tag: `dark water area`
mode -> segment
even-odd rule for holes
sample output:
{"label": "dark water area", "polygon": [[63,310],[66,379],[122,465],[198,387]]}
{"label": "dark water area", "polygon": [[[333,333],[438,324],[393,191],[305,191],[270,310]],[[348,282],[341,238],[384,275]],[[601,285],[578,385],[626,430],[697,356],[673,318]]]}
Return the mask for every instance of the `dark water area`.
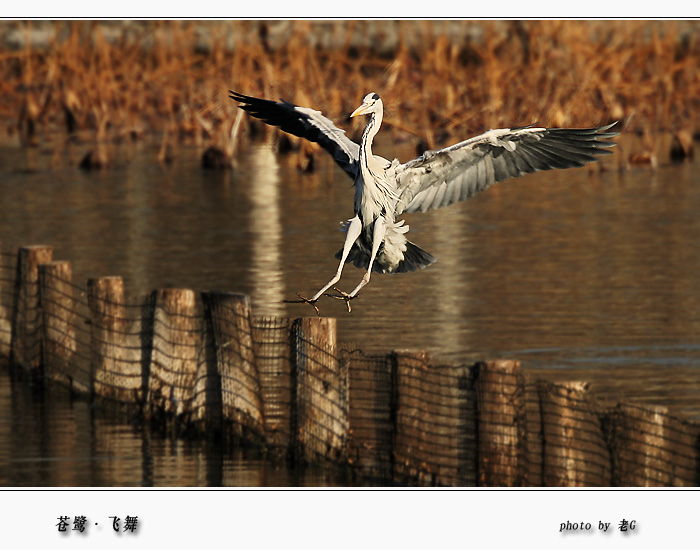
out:
{"label": "dark water area", "polygon": [[[672,411],[700,419],[700,189],[697,162],[624,172],[581,169],[541,173],[502,183],[468,201],[429,213],[405,215],[411,240],[438,258],[435,264],[418,273],[373,276],[348,314],[344,303],[326,298],[318,303],[322,315],[337,317],[339,339],[377,353],[404,348],[428,350],[435,361],[462,363],[495,358],[519,359],[527,376],[591,382],[591,392],[604,402],[632,401],[669,406]],[[131,301],[160,286],[249,293],[256,315],[313,316],[310,306],[284,303],[298,292],[310,296],[330,278],[338,266],[333,254],[343,245],[338,223],[352,216],[352,182],[329,160],[318,156],[316,173],[303,174],[296,170],[294,155],[281,156],[265,145],[255,145],[238,156],[235,171],[203,171],[196,149],[181,149],[170,167],[155,163],[157,150],[143,145],[115,150],[111,169],[89,173],[74,169],[70,150],[59,159],[49,150],[0,149],[0,239],[3,252],[15,252],[20,245],[43,244],[54,245],[54,258],[72,261],[74,282],[82,286],[90,276],[122,275]],[[97,419],[86,402],[14,396],[5,370],[0,378],[0,485],[330,485],[347,483],[346,478],[326,472],[301,474],[243,451],[222,452],[207,444],[146,433],[140,426]],[[338,287],[350,291],[359,281],[363,272],[349,265]],[[376,153],[408,160],[413,151],[378,147]]]}
{"label": "dark water area", "polygon": [[183,437],[164,433],[134,420],[134,415],[94,407],[86,400],[71,398],[68,392],[54,387],[49,391],[39,392],[23,383],[13,385],[7,370],[3,367],[0,371],[0,487],[304,487],[329,487],[356,484],[348,470],[319,466],[290,467],[284,460],[268,457],[258,451],[218,439]]}

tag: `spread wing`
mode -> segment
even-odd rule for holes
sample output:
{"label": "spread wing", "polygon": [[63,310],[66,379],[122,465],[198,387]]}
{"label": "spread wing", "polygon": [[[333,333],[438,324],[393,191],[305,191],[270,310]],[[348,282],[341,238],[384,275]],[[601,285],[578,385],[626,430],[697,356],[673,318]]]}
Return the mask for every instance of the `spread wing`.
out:
{"label": "spread wing", "polygon": [[576,167],[598,160],[598,156],[612,153],[607,148],[614,146],[614,142],[604,140],[620,134],[608,131],[614,124],[597,128],[579,129],[529,127],[523,128],[491,130],[481,135],[440,150],[426,152],[422,156],[397,167],[396,174],[399,199],[396,209],[397,215],[403,212],[426,211],[467,199],[497,182],[540,170]]}
{"label": "spread wing", "polygon": [[229,91],[230,97],[241,103],[240,108],[250,113],[253,117],[257,118],[270,125],[276,126],[288,133],[318,143],[333,156],[334,160],[354,179],[357,173],[357,163],[359,156],[359,145],[346,137],[344,130],[338,128],[320,112],[309,108],[300,107],[285,101],[278,102],[256,98]]}

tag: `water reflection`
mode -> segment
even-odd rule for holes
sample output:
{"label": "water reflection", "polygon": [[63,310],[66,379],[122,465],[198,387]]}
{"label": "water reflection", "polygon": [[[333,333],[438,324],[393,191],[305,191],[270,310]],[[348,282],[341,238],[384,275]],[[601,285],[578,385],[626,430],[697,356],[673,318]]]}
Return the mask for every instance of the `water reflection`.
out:
{"label": "water reflection", "polygon": [[93,407],[85,401],[71,399],[66,392],[56,390],[39,394],[22,385],[12,388],[8,374],[3,367],[0,375],[0,487],[52,487],[171,486],[180,487],[221,486],[333,486],[350,484],[352,480],[345,471],[321,467],[289,468],[286,463],[272,461],[253,450],[228,446],[219,441],[187,440],[156,433],[125,415],[119,415]]}
{"label": "water reflection", "polygon": [[284,290],[281,252],[283,231],[281,222],[279,198],[279,167],[275,151],[269,146],[256,147],[251,153],[250,158],[251,169],[250,178],[253,183],[250,187],[251,210],[249,231],[252,243],[252,252],[250,268],[253,290],[251,298],[255,314],[266,316],[281,316],[285,314],[284,302]]}
{"label": "water reflection", "polygon": [[464,239],[464,232],[470,221],[470,215],[464,211],[462,216],[447,222],[441,216],[430,216],[424,225],[416,215],[411,222],[415,228],[415,238],[420,239],[422,235],[421,229],[426,226],[429,232],[437,237],[428,250],[439,260],[435,265],[435,283],[417,287],[413,291],[420,297],[424,297],[425,305],[434,309],[434,315],[443,322],[431,325],[431,339],[438,350],[469,348],[474,344],[470,341],[473,330],[459,321],[470,318],[471,303],[459,298],[472,295],[473,249],[474,242]]}

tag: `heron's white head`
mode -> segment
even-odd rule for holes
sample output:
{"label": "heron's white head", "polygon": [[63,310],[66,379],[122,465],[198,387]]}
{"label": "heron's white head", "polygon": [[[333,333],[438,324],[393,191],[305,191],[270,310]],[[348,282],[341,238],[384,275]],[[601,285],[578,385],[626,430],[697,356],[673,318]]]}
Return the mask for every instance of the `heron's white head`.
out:
{"label": "heron's white head", "polygon": [[368,93],[364,98],[361,106],[360,106],[349,116],[354,117],[360,115],[372,114],[377,112],[381,113],[383,108],[382,102],[377,93]]}

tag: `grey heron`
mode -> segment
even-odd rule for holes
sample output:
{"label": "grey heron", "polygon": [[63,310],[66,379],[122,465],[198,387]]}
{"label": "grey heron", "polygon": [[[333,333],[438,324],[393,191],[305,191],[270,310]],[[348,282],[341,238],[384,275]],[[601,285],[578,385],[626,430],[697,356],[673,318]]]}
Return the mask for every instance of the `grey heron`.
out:
{"label": "grey heron", "polygon": [[[230,97],[252,116],[291,134],[320,144],[354,180],[354,217],[343,223],[346,234],[343,248],[335,256],[341,261],[334,276],[311,299],[298,294],[300,300],[314,306],[318,299],[332,286],[340,295],[325,294],[331,297],[345,300],[350,312],[350,302],[369,281],[372,273],[400,273],[425,268],[437,260],[433,256],[407,240],[408,225],[397,219],[401,214],[434,209],[467,199],[497,182],[541,170],[576,167],[598,160],[598,156],[612,153],[607,148],[614,146],[614,142],[605,140],[620,133],[608,131],[615,123],[599,127],[579,129],[567,128],[522,127],[490,130],[480,135],[438,150],[427,151],[420,156],[403,164],[397,160],[389,161],[372,153],[372,144],[383,119],[383,102],[375,92],[367,94],[360,105],[350,116],[369,115],[369,120],[363,132],[359,145],[351,140],[321,112],[285,101],[279,102],[247,96],[230,91]],[[335,287],[347,262],[366,270],[361,280],[349,294]]]}

